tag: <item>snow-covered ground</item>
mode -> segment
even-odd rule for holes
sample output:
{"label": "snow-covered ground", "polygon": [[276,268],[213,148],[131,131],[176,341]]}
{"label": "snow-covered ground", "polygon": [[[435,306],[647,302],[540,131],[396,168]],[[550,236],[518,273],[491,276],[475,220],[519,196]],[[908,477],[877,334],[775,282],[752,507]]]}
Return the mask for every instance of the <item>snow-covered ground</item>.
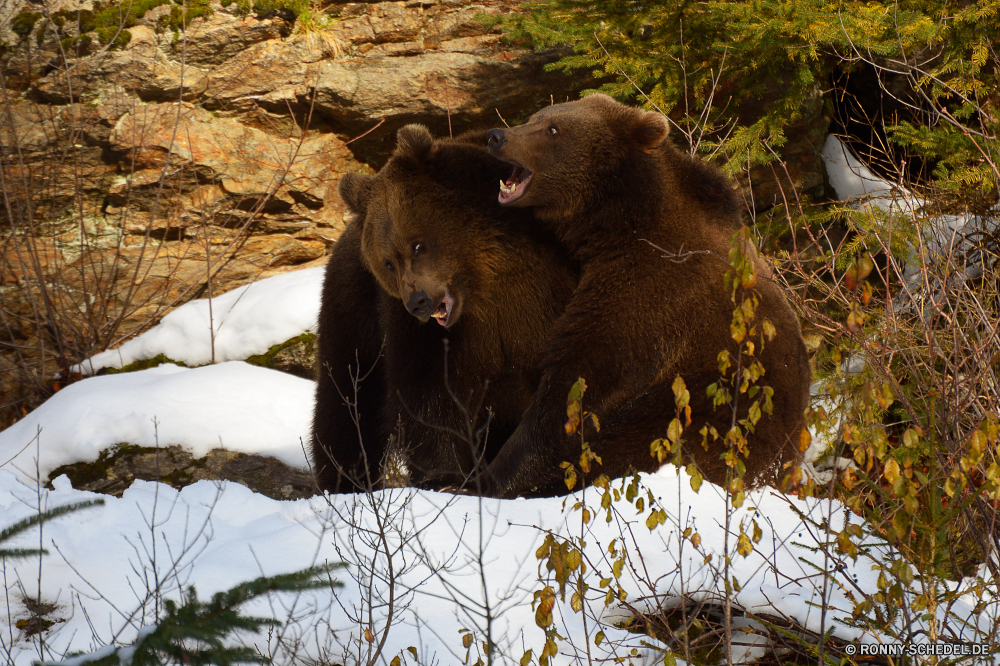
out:
{"label": "snow-covered ground", "polygon": [[[56,519],[4,546],[47,547],[48,557],[0,563],[7,599],[0,598],[0,658],[19,665],[134,639],[139,627],[154,622],[157,593],[176,598],[180,589],[194,584],[201,598],[260,575],[289,572],[323,561],[344,561],[351,566],[335,575],[346,585],[335,591],[256,602],[246,612],[291,619],[285,637],[299,637],[304,654],[350,664],[379,641],[392,612],[382,663],[413,646],[419,658],[403,652],[405,663],[452,664],[465,659],[461,629],[475,632],[472,662],[491,618],[490,633],[504,664],[517,662],[529,647],[537,657],[545,637],[536,625],[531,595],[542,587],[535,552],[548,530],[564,538],[580,534],[580,514],[561,499],[500,501],[407,490],[281,502],[258,495],[237,484],[198,483],[179,492],[163,485],[138,481],[120,499],[104,496],[105,505]],[[301,446],[308,436],[314,384],[238,361],[315,328],[323,270],[311,269],[267,279],[217,297],[212,301],[192,301],[166,316],[158,327],[114,350],[97,355],[78,368],[87,374],[162,354],[193,367],[211,362],[213,347],[216,364],[191,369],[168,365],[136,373],[90,377],[69,386],[0,436],[0,529],[43,508],[97,496],[72,489],[65,476],[54,480],[54,491],[39,491],[35,482],[62,464],[96,459],[101,450],[118,443],[186,447],[198,456],[215,447],[273,455],[299,468],[307,465]],[[868,538],[869,554],[854,560],[837,556],[833,537],[810,521],[841,529],[851,514],[837,502],[790,499],[770,490],[756,491],[733,517],[727,537],[725,494],[707,482],[698,495],[670,466],[642,479],[668,519],[652,534],[630,505],[609,523],[598,509],[585,534],[591,591],[582,614],[571,612],[569,591],[555,614],[565,663],[578,661],[589,635],[592,657],[637,655],[634,663],[653,663],[658,653],[640,644],[650,639],[613,627],[627,614],[617,601],[606,609],[598,578],[612,575],[611,541],[628,557],[620,580],[630,605],[721,599],[726,591],[720,564],[727,554],[740,589],[731,596],[738,608],[785,618],[816,632],[829,630],[842,639],[882,640],[842,623],[855,607],[849,595],[878,589],[872,564],[892,553]],[[861,194],[882,200],[889,189],[829,141],[825,155],[832,182],[845,199]],[[15,626],[29,615],[23,600],[39,597],[56,606],[43,645]],[[968,622],[964,639],[998,615],[993,604],[974,612],[977,600],[961,598],[950,611]],[[740,524],[750,533],[754,519],[763,536],[747,558],[734,553]],[[677,537],[689,526],[700,535],[700,547]],[[274,636],[250,637],[265,652],[278,642]],[[759,643],[762,637],[744,633],[742,643]],[[608,637],[598,647],[593,639],[598,630]]]}
{"label": "snow-covered ground", "polygon": [[[50,552],[40,567],[35,559],[3,566],[10,606],[0,605],[0,658],[7,649],[16,665],[134,638],[139,627],[155,621],[153,587],[176,599],[178,588],[194,585],[202,599],[247,579],[287,572],[321,562],[346,562],[350,567],[335,574],[345,585],[340,589],[254,602],[245,612],[290,618],[284,640],[298,637],[305,655],[347,660],[370,645],[362,635],[367,626],[379,642],[388,616],[390,558],[393,574],[393,618],[386,641],[385,662],[411,646],[417,648],[420,663],[456,664],[464,658],[461,629],[475,632],[475,646],[486,638],[486,607],[492,618],[490,633],[503,663],[515,664],[529,647],[537,656],[546,639],[536,624],[531,593],[542,588],[535,552],[548,530],[565,538],[580,534],[580,514],[564,508],[561,499],[499,501],[407,490],[293,501],[273,501],[236,484],[198,483],[179,492],[160,484],[138,481],[120,498],[104,497],[105,504],[45,523],[41,541]],[[721,599],[725,592],[721,571],[726,503],[719,489],[708,484],[696,495],[671,466],[642,480],[670,517],[653,533],[627,504],[622,516],[607,524],[600,509],[586,531],[585,555],[591,589],[582,613],[573,613],[568,602],[557,602],[554,616],[565,653],[582,657],[588,637],[593,657],[626,656],[636,647],[635,663],[653,663],[663,656],[641,644],[648,639],[614,627],[626,613],[617,601],[607,608],[597,579],[612,576],[611,541],[629,554],[620,581],[629,602],[640,609],[651,605],[653,593],[675,604],[680,599]],[[865,556],[854,562],[815,547],[829,538],[798,513],[840,529],[850,514],[839,503],[790,499],[768,490],[751,493],[746,506],[733,515],[733,525],[757,520],[763,537],[747,558],[734,554],[735,537],[730,535],[731,572],[741,587],[733,596],[735,607],[790,619],[817,633],[829,629],[841,639],[875,640],[841,623],[853,611],[852,590],[875,590],[878,574]],[[0,469],[0,512],[8,523],[33,514],[39,504],[38,490]],[[40,655],[38,644],[11,627],[28,616],[22,598],[37,599],[57,605]],[[64,476],[40,497],[44,508],[98,496],[74,490]],[[950,609],[988,632],[987,613],[975,614],[971,597]],[[698,549],[677,535],[689,526],[702,536]],[[31,532],[11,545],[37,548],[40,535]],[[267,636],[249,637],[264,650]],[[593,644],[599,629],[608,640]],[[973,641],[973,628],[966,629],[965,640]],[[378,523],[387,524],[382,541]],[[741,642],[760,640],[747,634]]]}
{"label": "snow-covered ground", "polygon": [[239,361],[232,361],[198,368],[184,368],[171,364],[137,372],[91,377],[63,388],[29,415],[0,434],[0,463],[25,479],[46,478],[51,471],[64,464],[95,461],[101,452],[121,442],[146,447],[181,445],[199,458],[216,448],[273,456],[294,467],[305,468],[307,464],[302,445],[309,442],[315,387],[314,382]]}
{"label": "snow-covered ground", "polygon": [[291,339],[307,331],[315,332],[324,268],[311,268],[279,275],[243,286],[211,299],[200,299],[188,302],[166,315],[156,327],[115,349],[98,354],[71,370],[90,375],[105,367],[120,368],[133,362],[152,358],[160,354],[189,366],[205,365],[211,362],[214,341],[215,362],[238,360],[266,352],[273,346]]}

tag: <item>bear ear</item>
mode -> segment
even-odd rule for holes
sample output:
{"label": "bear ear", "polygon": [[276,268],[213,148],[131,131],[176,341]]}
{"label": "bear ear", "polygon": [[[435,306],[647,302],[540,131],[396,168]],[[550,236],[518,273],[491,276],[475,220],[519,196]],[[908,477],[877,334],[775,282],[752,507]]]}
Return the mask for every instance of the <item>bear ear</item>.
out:
{"label": "bear ear", "polygon": [[669,132],[669,126],[665,117],[657,112],[643,112],[637,110],[637,116],[629,127],[629,134],[636,147],[646,151],[654,151],[664,142]]}
{"label": "bear ear", "polygon": [[372,177],[368,175],[357,173],[347,173],[342,176],[338,186],[338,193],[352,215],[361,217],[365,214],[368,202]]}
{"label": "bear ear", "polygon": [[427,156],[433,147],[433,137],[425,126],[418,124],[408,124],[397,131],[397,145],[393,156],[409,157],[420,160]]}

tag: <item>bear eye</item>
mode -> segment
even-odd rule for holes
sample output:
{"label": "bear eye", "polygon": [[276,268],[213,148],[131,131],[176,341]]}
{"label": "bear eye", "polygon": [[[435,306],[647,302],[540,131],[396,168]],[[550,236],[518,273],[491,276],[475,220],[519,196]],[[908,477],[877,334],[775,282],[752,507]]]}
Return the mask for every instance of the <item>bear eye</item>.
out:
{"label": "bear eye", "polygon": [[414,256],[416,256],[421,253],[424,249],[422,242],[418,241],[413,243],[412,248],[412,252]]}
{"label": "bear eye", "polygon": [[394,272],[395,268],[394,263],[390,260],[386,260],[385,264],[387,268],[390,272]]}
{"label": "bear eye", "polygon": [[551,135],[557,135],[559,132],[558,128],[554,125],[550,125],[547,131]]}

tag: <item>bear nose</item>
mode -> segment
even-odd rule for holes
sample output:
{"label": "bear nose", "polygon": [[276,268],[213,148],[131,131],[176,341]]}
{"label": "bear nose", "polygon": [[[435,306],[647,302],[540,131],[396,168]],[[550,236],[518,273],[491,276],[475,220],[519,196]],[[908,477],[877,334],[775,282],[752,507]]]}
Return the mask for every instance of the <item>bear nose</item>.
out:
{"label": "bear nose", "polygon": [[497,128],[488,130],[488,145],[491,151],[497,151],[504,147],[508,142],[502,129],[495,129]]}
{"label": "bear nose", "polygon": [[425,291],[418,291],[411,295],[406,304],[406,308],[410,314],[416,317],[424,317],[430,315],[431,311],[431,299]]}

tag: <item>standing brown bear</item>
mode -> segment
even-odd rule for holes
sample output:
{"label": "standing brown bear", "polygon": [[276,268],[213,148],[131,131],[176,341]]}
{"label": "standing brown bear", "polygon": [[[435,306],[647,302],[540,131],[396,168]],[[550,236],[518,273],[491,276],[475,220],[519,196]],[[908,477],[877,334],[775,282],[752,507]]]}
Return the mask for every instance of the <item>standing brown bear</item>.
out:
{"label": "standing brown bear", "polygon": [[[396,152],[376,176],[349,174],[340,181],[340,195],[355,218],[338,245],[328,267],[319,322],[319,377],[314,425],[313,458],[322,489],[346,491],[376,486],[389,435],[401,443],[412,485],[428,488],[461,485],[470,477],[481,457],[488,461],[515,429],[538,387],[539,354],[552,326],[576,287],[576,274],[561,244],[527,209],[504,209],[496,204],[497,184],[510,168],[487,152],[485,131],[451,140],[434,140],[423,126],[411,125],[399,130]],[[353,377],[365,377],[356,398],[360,414],[356,425],[350,403],[355,400]]]}
{"label": "standing brown bear", "polygon": [[[652,439],[664,437],[675,410],[671,385],[678,374],[684,378],[691,395],[692,425],[684,432],[685,452],[712,482],[725,483],[727,470],[721,438],[704,451],[698,429],[709,423],[724,437],[733,421],[732,405],[715,408],[705,389],[720,378],[718,354],[728,349],[735,365],[739,352],[730,332],[735,304],[724,284],[731,238],[740,225],[739,205],[730,182],[716,170],[675,150],[666,139],[669,129],[664,117],[620,104],[605,95],[594,94],[579,101],[554,105],[537,112],[521,127],[489,130],[490,152],[510,164],[497,199],[506,208],[529,208],[555,232],[581,267],[580,283],[543,352],[541,384],[519,426],[487,469],[484,482],[490,494],[507,498],[551,485],[561,477],[559,462],[579,459],[579,439],[565,435],[567,391],[582,376],[588,384],[583,406],[603,419],[601,433],[587,433],[594,452],[604,460],[598,472],[614,477],[634,469],[653,472],[659,465],[649,452]],[[745,481],[751,484],[773,480],[781,464],[799,459],[798,445],[811,375],[798,321],[778,287],[762,275],[755,286],[759,297],[757,321],[767,318],[777,332],[772,340],[753,338],[766,375],[757,383],[773,389],[773,412],[762,416],[750,436]],[[736,417],[745,418],[749,397],[739,393]]]}

